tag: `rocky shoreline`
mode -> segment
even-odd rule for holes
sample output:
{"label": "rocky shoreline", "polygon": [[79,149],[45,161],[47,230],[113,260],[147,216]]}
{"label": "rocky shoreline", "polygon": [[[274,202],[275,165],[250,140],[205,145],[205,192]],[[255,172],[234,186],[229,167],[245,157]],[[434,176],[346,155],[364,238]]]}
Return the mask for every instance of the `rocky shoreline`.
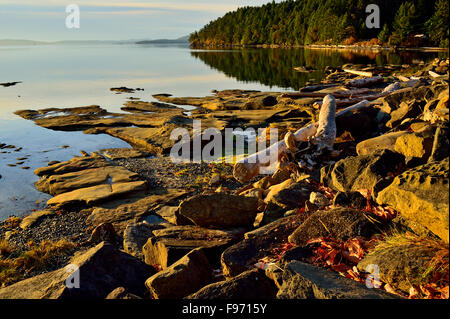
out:
{"label": "rocky shoreline", "polygon": [[371,43],[359,43],[350,45],[338,44],[334,45],[326,44],[296,45],[288,45],[268,44],[248,45],[244,45],[230,44],[221,46],[216,44],[214,45],[205,45],[207,44],[191,46],[196,49],[204,49],[231,48],[243,49],[247,48],[272,48],[270,49],[279,48],[289,49],[294,48],[317,49],[325,50],[328,49],[332,50],[365,51],[371,51],[375,52],[388,51],[396,52],[401,51],[434,52],[448,52],[448,48],[434,47],[417,47],[397,46],[375,45]]}
{"label": "rocky shoreline", "polygon": [[[336,299],[448,298],[449,184],[448,97],[448,60],[437,59],[430,64],[373,66],[347,65],[340,68],[326,68],[327,78],[320,83],[291,93],[230,90],[216,92],[206,97],[174,97],[168,94],[153,95],[159,102],[129,101],[121,109],[127,113],[112,113],[98,106],[16,111],[17,115],[47,129],[111,135],[129,143],[134,148],[102,150],[37,169],[37,189],[53,196],[47,203],[47,207],[24,218],[12,217],[0,223],[0,299],[22,298],[135,299],[240,299]],[[172,163],[168,155],[174,143],[169,137],[174,128],[187,128],[191,133],[194,120],[201,120],[204,127],[216,127],[223,133],[226,128],[277,128],[288,147],[279,157],[278,170],[272,175],[250,174],[244,178],[232,163]],[[335,119],[336,136],[329,150],[311,151],[311,141],[288,139],[298,129],[321,120],[320,111],[333,95],[338,110],[361,104]],[[76,265],[81,275],[80,288],[66,288],[67,265]],[[121,86],[110,90],[116,93],[135,91]],[[365,74],[372,73],[370,77],[359,76],[348,69]]]}

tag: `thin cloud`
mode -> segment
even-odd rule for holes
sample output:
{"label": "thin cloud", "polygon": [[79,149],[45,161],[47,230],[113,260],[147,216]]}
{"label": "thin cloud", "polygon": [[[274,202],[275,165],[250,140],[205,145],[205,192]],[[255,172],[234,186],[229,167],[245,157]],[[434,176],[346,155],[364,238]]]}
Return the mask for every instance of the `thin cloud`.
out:
{"label": "thin cloud", "polygon": [[[174,2],[170,3],[156,2],[149,3],[149,2],[144,3],[140,2],[112,2],[91,1],[73,0],[76,4],[87,9],[96,7],[115,8],[142,9],[149,9],[170,10],[215,12],[225,12],[236,9],[238,5],[204,3],[198,2],[192,3]],[[28,0],[0,0],[0,5],[21,6],[31,6],[44,9],[53,9],[57,6],[67,6],[67,1],[51,0],[39,1],[39,2]]]}

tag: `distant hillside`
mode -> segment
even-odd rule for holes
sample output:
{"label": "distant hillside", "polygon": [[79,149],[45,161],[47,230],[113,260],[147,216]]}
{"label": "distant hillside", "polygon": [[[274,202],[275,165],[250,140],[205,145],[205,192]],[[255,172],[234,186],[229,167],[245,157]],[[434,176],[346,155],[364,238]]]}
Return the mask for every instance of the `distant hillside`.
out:
{"label": "distant hillside", "polygon": [[[199,47],[265,45],[283,45],[287,46],[317,44],[352,44],[356,42],[370,40],[369,44],[382,44],[416,46],[431,45],[448,47],[449,27],[449,0],[297,0],[289,0],[281,3],[272,2],[260,7],[244,7],[229,13],[218,19],[209,23],[199,31],[192,34],[190,40],[192,47]],[[367,4],[377,4],[380,8],[380,16],[381,24],[379,29],[368,29],[364,23],[368,15],[365,11]],[[420,34],[425,36],[415,36]]]}
{"label": "distant hillside", "polygon": [[165,39],[147,40],[135,42],[138,44],[189,44],[189,34],[188,36],[184,36],[177,39]]}
{"label": "distant hillside", "polygon": [[0,39],[0,46],[18,46],[33,45],[37,45],[48,44],[45,42],[36,41],[26,40],[8,39]]}

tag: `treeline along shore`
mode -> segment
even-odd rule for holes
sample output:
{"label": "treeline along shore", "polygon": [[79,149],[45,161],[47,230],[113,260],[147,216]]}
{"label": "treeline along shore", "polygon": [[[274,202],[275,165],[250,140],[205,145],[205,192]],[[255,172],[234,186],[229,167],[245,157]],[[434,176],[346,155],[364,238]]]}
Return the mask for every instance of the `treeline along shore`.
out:
{"label": "treeline along shore", "polygon": [[[209,47],[252,46],[282,46],[289,47],[307,45],[351,45],[366,46],[382,45],[392,47],[402,46],[423,47],[444,47],[448,48],[449,42],[448,20],[449,4],[447,0],[376,0],[372,1],[346,0],[319,0],[297,1],[290,0],[279,3],[272,2],[260,7],[244,7],[229,13],[208,24],[200,30],[192,34],[190,38],[191,46],[195,48]],[[376,4],[379,9],[379,28],[371,28],[366,25],[366,20],[370,13],[366,12],[368,4]]]}

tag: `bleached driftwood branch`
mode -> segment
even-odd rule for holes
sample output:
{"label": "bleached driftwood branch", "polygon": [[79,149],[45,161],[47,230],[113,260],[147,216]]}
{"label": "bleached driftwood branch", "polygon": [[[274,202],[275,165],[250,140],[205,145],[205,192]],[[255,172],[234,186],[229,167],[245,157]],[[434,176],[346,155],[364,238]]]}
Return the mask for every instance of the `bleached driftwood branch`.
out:
{"label": "bleached driftwood branch", "polygon": [[428,72],[430,76],[436,79],[443,79],[448,78],[448,75],[441,75],[433,71],[430,71]]}
{"label": "bleached driftwood branch", "polygon": [[396,75],[396,76],[399,80],[403,82],[407,82],[411,80],[409,78],[402,75]]}
{"label": "bleached driftwood branch", "polygon": [[291,98],[314,97],[319,97],[323,98],[328,95],[331,94],[336,98],[346,98],[352,96],[359,96],[370,92],[372,91],[366,88],[359,88],[361,89],[345,90],[340,90],[332,93],[314,92],[291,92],[282,94],[281,97],[286,98]]}
{"label": "bleached driftwood branch", "polygon": [[[243,183],[247,182],[260,173],[261,168],[267,167],[272,163],[277,162],[279,155],[287,150],[286,140],[284,140],[270,146],[266,149],[249,156],[239,161],[235,164],[233,174],[236,179]],[[326,121],[332,122],[330,115],[333,107],[335,111],[340,101],[331,102],[334,98],[331,94],[330,97],[325,97],[321,105],[322,122],[319,116],[319,122],[310,124],[300,129],[294,133],[294,137],[297,142],[306,141],[311,138],[313,140],[319,136],[318,132],[321,125],[324,129],[327,125]],[[364,96],[365,99],[334,114],[336,118],[353,111],[370,105],[369,100],[374,100],[388,95],[402,88],[401,82],[396,82],[389,85],[380,93],[368,96]],[[418,80],[408,81],[407,86],[413,86]],[[290,143],[292,143],[292,136],[289,135]]]}
{"label": "bleached driftwood branch", "polygon": [[[306,141],[311,138],[315,139],[317,143],[321,143],[327,147],[331,144],[333,133],[329,134],[331,127],[330,123],[333,121],[333,116],[338,117],[354,110],[369,106],[369,101],[365,100],[361,102],[340,111],[336,114],[336,106],[334,98],[330,95],[325,98],[322,104],[321,111],[321,117],[319,114],[319,122],[310,124],[300,129],[293,134],[297,142]],[[251,155],[237,162],[234,167],[233,174],[236,179],[242,183],[247,182],[260,173],[260,169],[278,161],[279,155],[287,150],[286,140],[282,140],[265,149]],[[334,125],[334,129],[336,129],[335,124]]]}
{"label": "bleached driftwood branch", "polygon": [[361,76],[368,77],[372,77],[373,75],[373,73],[372,72],[368,72],[356,70],[348,69],[343,69],[343,71],[349,73]]}
{"label": "bleached driftwood branch", "polygon": [[317,131],[315,135],[310,140],[312,144],[317,145],[317,150],[327,149],[331,150],[333,148],[336,137],[336,131],[337,133],[336,124],[336,102],[335,98],[331,95],[327,95],[324,99],[319,115],[319,119]]}

